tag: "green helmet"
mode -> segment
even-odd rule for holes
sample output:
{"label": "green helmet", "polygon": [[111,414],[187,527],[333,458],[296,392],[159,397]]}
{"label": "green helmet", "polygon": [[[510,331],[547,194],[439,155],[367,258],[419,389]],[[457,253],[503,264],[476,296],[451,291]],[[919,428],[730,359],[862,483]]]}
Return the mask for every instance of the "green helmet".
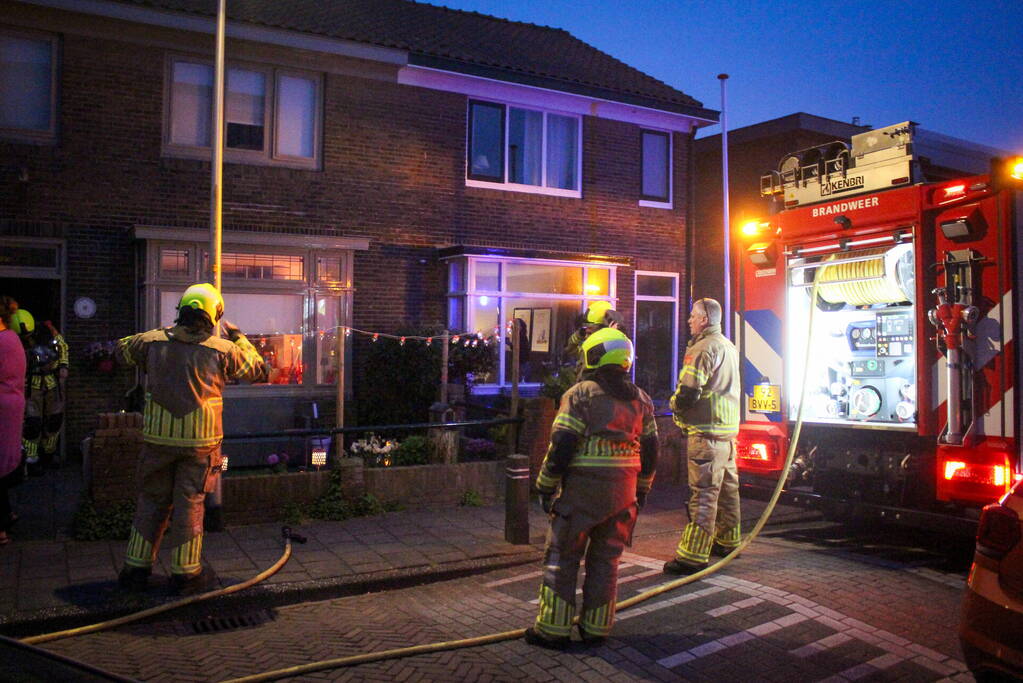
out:
{"label": "green helmet", "polygon": [[605,315],[607,311],[612,309],[611,303],[606,301],[598,301],[593,303],[588,307],[586,315],[587,323],[592,325],[605,324]]}
{"label": "green helmet", "polygon": [[624,333],[616,329],[608,328],[603,328],[589,335],[584,341],[582,345],[586,369],[595,369],[607,365],[618,365],[629,371],[634,360],[634,348],[633,344]]}
{"label": "green helmet", "polygon": [[224,312],[224,301],[221,295],[213,285],[206,283],[200,283],[188,287],[182,295],[177,308],[180,309],[187,306],[205,312],[213,324],[218,323]]}
{"label": "green helmet", "polygon": [[17,334],[22,335],[31,334],[35,328],[35,323],[34,318],[30,312],[24,309],[18,309],[10,316],[10,326]]}

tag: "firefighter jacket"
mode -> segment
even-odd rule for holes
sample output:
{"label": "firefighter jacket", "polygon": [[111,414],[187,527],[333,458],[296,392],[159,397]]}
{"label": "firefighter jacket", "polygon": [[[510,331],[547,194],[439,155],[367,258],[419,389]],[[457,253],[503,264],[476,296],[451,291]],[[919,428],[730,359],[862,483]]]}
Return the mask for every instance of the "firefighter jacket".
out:
{"label": "firefighter jacket", "polygon": [[734,438],[738,431],[741,388],[737,350],[732,342],[722,335],[720,325],[710,325],[688,343],[676,390],[670,401],[675,423],[688,434],[698,434],[710,439],[727,440]]}
{"label": "firefighter jacket", "polygon": [[[630,401],[615,399],[595,381],[586,379],[572,386],[564,395],[552,428],[552,443],[537,478],[536,486],[541,492],[552,493],[561,485],[563,490],[558,506],[559,513],[572,517],[573,527],[585,528],[633,504],[637,493],[649,492],[656,468],[656,428],[652,401],[642,389],[637,389],[637,397]],[[577,438],[578,445],[573,452],[563,455],[554,445],[558,440],[558,431],[567,432]],[[653,438],[653,448],[641,448],[641,442]]]}
{"label": "firefighter jacket", "polygon": [[268,371],[265,363],[250,342],[240,333],[234,342],[204,333],[194,333],[181,326],[153,330],[122,338],[117,345],[126,363],[137,366],[147,374],[143,430],[143,441],[160,445],[184,447],[203,447],[219,444],[223,437],[222,419],[223,387],[228,379],[265,382]]}
{"label": "firefighter jacket", "polygon": [[47,342],[39,344],[29,349],[29,369],[27,375],[28,391],[43,389],[50,390],[58,386],[58,371],[62,368],[69,368],[69,362],[68,345],[61,334],[55,333]]}

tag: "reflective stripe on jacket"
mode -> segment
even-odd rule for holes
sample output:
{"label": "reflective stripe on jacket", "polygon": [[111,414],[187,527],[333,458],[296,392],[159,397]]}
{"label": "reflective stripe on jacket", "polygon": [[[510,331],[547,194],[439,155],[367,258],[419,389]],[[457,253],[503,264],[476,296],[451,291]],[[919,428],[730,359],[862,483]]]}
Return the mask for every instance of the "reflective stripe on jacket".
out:
{"label": "reflective stripe on jacket", "polygon": [[[720,326],[712,324],[687,344],[683,368],[680,372],[676,391],[671,400],[675,423],[688,434],[697,434],[716,439],[730,439],[735,437],[738,431],[741,390],[738,355],[735,345],[720,333]],[[695,402],[684,400],[683,394],[697,395]]]}
{"label": "reflective stripe on jacket", "polygon": [[242,335],[235,342],[203,334],[195,334],[179,326],[153,330],[123,338],[117,344],[124,362],[140,367],[147,375],[147,389],[142,438],[147,442],[169,446],[198,447],[215,445],[223,439],[222,414],[223,388],[229,378],[257,382],[266,381],[267,367],[251,343]]}

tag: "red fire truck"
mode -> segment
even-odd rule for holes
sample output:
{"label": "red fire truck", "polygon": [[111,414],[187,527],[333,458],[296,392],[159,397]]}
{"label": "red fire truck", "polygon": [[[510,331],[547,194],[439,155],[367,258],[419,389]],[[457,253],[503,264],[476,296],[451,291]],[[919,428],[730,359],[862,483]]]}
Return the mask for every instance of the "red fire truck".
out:
{"label": "red fire truck", "polygon": [[911,525],[951,527],[971,533],[978,508],[997,499],[1023,471],[1020,447],[1020,364],[1015,340],[1020,332],[1021,235],[1016,200],[1023,170],[1016,159],[994,159],[991,174],[924,183],[913,150],[914,124],[908,122],[852,136],[851,143],[837,142],[789,154],[761,182],[761,194],[772,199],[778,211],[767,220],[747,225],[733,288],[734,334],[742,359],[744,402],[738,445],[738,465],[746,486],[774,485],[783,467],[805,381],[802,432],[785,491],[789,501],[817,503],[837,516],[879,517]]}

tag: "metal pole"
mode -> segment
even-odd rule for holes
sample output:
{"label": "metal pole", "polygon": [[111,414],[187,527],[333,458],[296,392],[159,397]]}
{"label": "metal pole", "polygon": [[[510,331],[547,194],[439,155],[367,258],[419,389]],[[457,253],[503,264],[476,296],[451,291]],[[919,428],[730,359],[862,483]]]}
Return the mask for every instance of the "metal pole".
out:
{"label": "metal pole", "polygon": [[[337,428],[343,428],[345,420],[345,394],[346,372],[346,353],[347,327],[339,325],[337,334],[336,347],[337,359],[336,416],[335,420]],[[351,292],[349,288],[342,297],[343,304],[342,317],[346,324],[350,323],[351,299]],[[336,456],[339,460],[344,457],[344,437],[339,435],[336,441]],[[351,264],[349,260],[348,274],[351,273]]]}
{"label": "metal pole", "polygon": [[215,57],[214,105],[212,151],[211,224],[210,269],[212,284],[220,291],[222,282],[221,264],[222,258],[222,183],[224,116],[224,59],[226,16],[226,0],[218,0],[218,10]]}
{"label": "metal pole", "polygon": [[448,382],[449,376],[448,372],[449,360],[449,355],[450,333],[448,329],[445,329],[441,338],[442,349],[441,370],[441,383],[439,397],[439,403],[447,406]]}
{"label": "metal pole", "polygon": [[[520,367],[519,348],[520,342],[519,323],[517,318],[513,318],[511,328],[512,371],[512,388],[510,412],[509,417],[514,418],[518,417],[519,395],[519,381]],[[508,436],[508,444],[509,450],[512,454],[517,448],[517,441],[518,431],[516,422],[509,425]]]}
{"label": "metal pole", "polygon": [[717,76],[721,85],[721,113],[722,171],[723,209],[723,247],[724,277],[724,294],[721,302],[722,310],[722,331],[725,337],[731,338],[731,276],[730,235],[729,194],[728,152],[726,100],[726,81],[729,76],[723,73]]}

